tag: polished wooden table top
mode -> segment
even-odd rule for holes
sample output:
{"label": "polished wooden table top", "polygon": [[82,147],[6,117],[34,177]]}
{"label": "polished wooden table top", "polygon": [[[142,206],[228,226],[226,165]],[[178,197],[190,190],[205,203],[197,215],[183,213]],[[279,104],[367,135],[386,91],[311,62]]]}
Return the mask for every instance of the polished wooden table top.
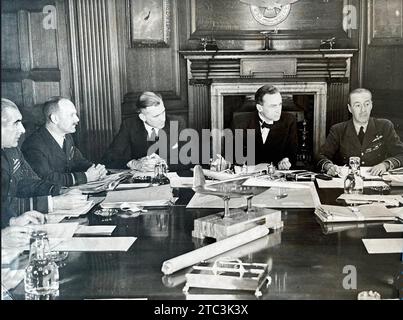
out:
{"label": "polished wooden table top", "polygon": [[[262,299],[356,299],[359,292],[372,290],[380,293],[383,299],[398,299],[399,293],[395,283],[402,266],[400,254],[368,255],[361,238],[400,238],[401,234],[387,234],[381,223],[338,225],[339,230],[321,225],[316,218],[312,209],[306,210],[293,209],[281,211],[284,228],[248,245],[241,258],[243,262],[268,263],[271,267],[272,284],[264,290]],[[134,236],[138,238],[128,252],[98,253],[78,253],[70,252],[64,266],[60,268],[60,294],[58,299],[100,299],[137,298],[160,299],[256,299],[253,292],[236,293],[227,291],[198,289],[192,288],[186,296],[182,291],[185,281],[186,269],[166,277],[160,270],[164,261],[195,249],[206,244],[208,240],[202,241],[191,237],[194,219],[223,210],[187,210],[184,205],[177,205],[167,210],[155,210],[136,218],[122,218],[114,215],[110,220],[89,213],[89,224],[109,224],[117,226],[112,236]],[[351,271],[351,265],[355,268],[357,275],[357,289],[350,290],[343,288],[343,282]],[[341,191],[331,190],[320,190],[319,194],[323,203],[333,202]],[[24,300],[24,287],[22,282],[12,293],[15,298]]]}

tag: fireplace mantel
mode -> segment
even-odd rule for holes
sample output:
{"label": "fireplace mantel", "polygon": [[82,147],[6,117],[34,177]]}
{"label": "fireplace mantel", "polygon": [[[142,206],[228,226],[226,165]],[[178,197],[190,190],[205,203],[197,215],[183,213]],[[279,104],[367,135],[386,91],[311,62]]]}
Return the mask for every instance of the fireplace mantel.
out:
{"label": "fireplace mantel", "polygon": [[[317,154],[319,147],[324,141],[327,128],[334,123],[343,121],[348,118],[347,103],[350,89],[351,61],[357,49],[335,49],[331,50],[305,49],[301,50],[263,51],[231,50],[205,51],[179,51],[183,58],[187,60],[188,84],[189,120],[190,127],[200,130],[206,128],[223,130],[223,96],[233,94],[253,94],[258,87],[265,84],[272,84],[278,86],[283,93],[315,94],[315,116],[314,131],[315,154]],[[220,153],[221,141],[221,136],[213,136],[213,152]]]}

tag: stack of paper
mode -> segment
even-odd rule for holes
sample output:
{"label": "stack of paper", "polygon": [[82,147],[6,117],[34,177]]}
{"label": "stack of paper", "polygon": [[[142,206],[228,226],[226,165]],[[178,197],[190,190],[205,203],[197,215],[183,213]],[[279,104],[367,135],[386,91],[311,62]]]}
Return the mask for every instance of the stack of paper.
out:
{"label": "stack of paper", "polygon": [[106,197],[101,206],[103,208],[120,208],[123,203],[127,205],[131,205],[144,207],[153,207],[170,206],[173,202],[173,198],[172,191],[170,185],[164,185],[148,188],[146,192],[141,189],[128,190],[120,191],[112,191],[108,192]]}
{"label": "stack of paper", "polygon": [[387,206],[397,207],[401,204],[403,204],[403,197],[400,195],[376,195],[354,194],[343,194],[337,199],[339,200],[343,200],[348,204],[360,204],[377,203],[381,203]]}
{"label": "stack of paper", "polygon": [[392,186],[399,187],[403,186],[403,174],[387,174],[387,175],[382,176],[383,180],[388,181],[391,185]]}
{"label": "stack of paper", "polygon": [[[332,180],[328,180],[316,179],[318,185],[320,189],[327,188],[334,188],[343,189],[344,187],[344,179],[340,178],[333,178]],[[370,180],[372,181],[364,181],[364,188],[381,187],[386,187],[387,185],[385,182],[380,180],[374,181]]]}
{"label": "stack of paper", "polygon": [[320,206],[315,209],[315,213],[321,221],[328,223],[329,222],[338,222],[361,221],[392,221],[397,219],[396,213],[393,212],[387,209],[385,205],[377,204],[373,204],[369,205],[364,205],[356,207],[348,207],[325,205]]}
{"label": "stack of paper", "polygon": [[116,186],[120,181],[132,175],[130,170],[126,170],[124,171],[108,175],[103,179],[98,181],[95,181],[80,185],[75,188],[77,188],[82,192],[88,194],[94,193],[98,193],[109,189],[110,187],[111,189],[114,184]]}

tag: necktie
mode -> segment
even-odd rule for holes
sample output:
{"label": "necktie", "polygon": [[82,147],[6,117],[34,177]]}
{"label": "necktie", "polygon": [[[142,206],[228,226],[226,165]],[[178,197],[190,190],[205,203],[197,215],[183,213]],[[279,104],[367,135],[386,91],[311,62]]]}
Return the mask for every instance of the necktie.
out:
{"label": "necktie", "polygon": [[364,132],[364,127],[361,126],[360,129],[358,136],[359,140],[362,146],[363,142],[365,133]]}
{"label": "necktie", "polygon": [[272,128],[274,124],[269,124],[265,122],[264,121],[261,125],[262,130],[264,128],[272,129],[270,128]]}
{"label": "necktie", "polygon": [[158,141],[158,137],[156,133],[155,128],[152,128],[150,138],[149,136],[149,141]]}

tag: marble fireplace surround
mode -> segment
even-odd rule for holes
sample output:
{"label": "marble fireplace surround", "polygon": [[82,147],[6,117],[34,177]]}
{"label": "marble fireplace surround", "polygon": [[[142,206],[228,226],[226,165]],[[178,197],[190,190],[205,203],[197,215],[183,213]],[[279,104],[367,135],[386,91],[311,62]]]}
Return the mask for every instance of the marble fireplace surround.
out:
{"label": "marble fireplace surround", "polygon": [[231,95],[253,95],[258,88],[266,84],[271,84],[277,87],[282,94],[314,95],[314,105],[313,142],[315,157],[326,138],[326,130],[328,126],[348,119],[347,104],[351,81],[351,61],[357,49],[336,49],[330,50],[307,49],[303,50],[267,51],[225,50],[212,51],[188,50],[178,51],[186,62],[187,68],[189,115],[189,126],[197,130],[208,128],[213,129],[212,141],[214,154],[221,153],[221,149],[224,121],[224,97]]}
{"label": "marble fireplace surround", "polygon": [[320,146],[323,144],[326,138],[327,90],[327,82],[257,82],[255,83],[212,83],[210,92],[211,102],[211,127],[218,130],[213,132],[213,154],[221,153],[222,132],[225,128],[223,127],[224,121],[224,96],[229,95],[247,95],[254,94],[262,85],[269,84],[276,86],[282,94],[314,95],[314,112],[313,137],[314,155],[318,154]]}

